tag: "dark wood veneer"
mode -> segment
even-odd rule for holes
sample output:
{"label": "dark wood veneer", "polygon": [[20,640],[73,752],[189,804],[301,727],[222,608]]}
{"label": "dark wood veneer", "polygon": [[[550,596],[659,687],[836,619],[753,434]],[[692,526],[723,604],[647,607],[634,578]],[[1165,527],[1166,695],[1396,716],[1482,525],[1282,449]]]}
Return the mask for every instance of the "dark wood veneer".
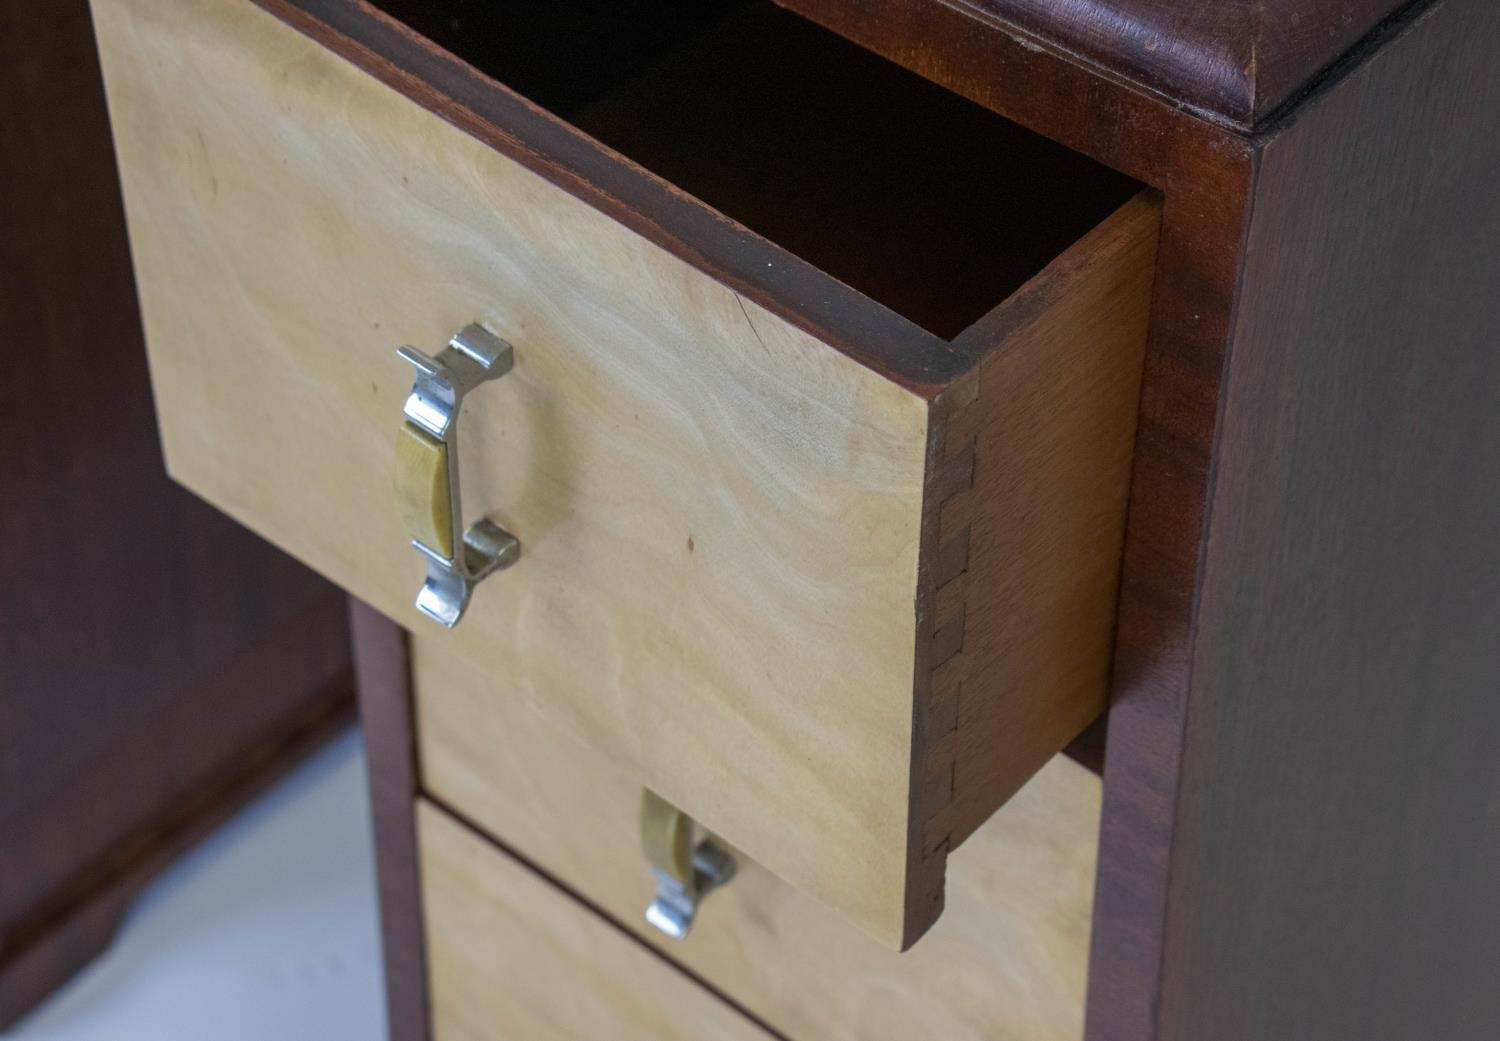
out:
{"label": "dark wood veneer", "polygon": [[1500,516],[1500,62],[1500,8],[1489,0],[1445,0],[1293,115],[1261,152],[1243,282],[1227,373],[1194,639],[1190,702],[1172,848],[1163,986],[1156,1036],[1163,1041],[1354,1041],[1489,1041],[1500,1036]]}
{"label": "dark wood veneer", "polygon": [[[154,877],[306,756],[353,723],[352,678],[345,666],[320,688],[307,689],[307,656],[331,639],[337,647],[346,638],[342,625],[328,633],[329,615],[319,606],[230,661],[215,676],[203,679],[188,698],[177,700],[148,720],[130,744],[117,746],[21,822],[6,823],[7,842],[26,835],[28,843],[67,854],[76,847],[79,823],[141,790],[126,786],[132,775],[150,772],[141,762],[141,748],[162,748],[162,733],[183,742],[216,752],[221,731],[238,736],[243,744],[235,752],[193,774],[192,783],[159,797],[146,821],[121,817],[136,828],[88,861],[74,858],[75,868],[63,885],[40,896],[22,875],[7,874],[6,881],[15,895],[36,900],[0,934],[0,1028],[16,1021],[109,946],[133,901]],[[303,700],[270,727],[250,732],[232,726],[220,710],[229,704],[253,704],[269,685],[282,685]],[[272,656],[281,659],[280,667],[265,666]]]}
{"label": "dark wood veneer", "polygon": [[423,928],[415,810],[418,788],[409,655],[405,630],[352,596],[348,603],[359,705],[368,766],[382,942],[389,1041],[428,1041],[431,1030],[427,986],[426,944]]}
{"label": "dark wood veneer", "polygon": [[11,352],[9,371],[0,382],[0,1028],[20,1016],[107,945],[129,901],[169,860],[347,720],[352,703],[347,634],[339,591],[171,483],[162,468],[102,88],[85,0],[48,4],[0,0],[0,337]]}
{"label": "dark wood veneer", "polygon": [[1229,342],[1256,160],[1256,142],[1029,45],[959,9],[923,0],[870,0],[854,6],[838,0],[795,0],[798,11],[992,109],[1163,190],[1165,196],[1124,554],[1104,770],[1106,782],[1090,978],[1090,1041],[1153,1040],[1163,961],[1176,794],[1186,719],[1194,604],[1222,372]]}
{"label": "dark wood veneer", "polygon": [[1365,34],[1402,5],[1402,0],[961,0],[965,4],[1012,28],[1087,60],[1213,118],[1247,130],[1288,99]]}

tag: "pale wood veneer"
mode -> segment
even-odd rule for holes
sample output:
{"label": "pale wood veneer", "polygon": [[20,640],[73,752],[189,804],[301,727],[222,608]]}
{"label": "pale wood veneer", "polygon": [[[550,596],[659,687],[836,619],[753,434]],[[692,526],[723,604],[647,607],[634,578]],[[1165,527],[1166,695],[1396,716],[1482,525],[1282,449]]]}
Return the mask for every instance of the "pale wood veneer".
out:
{"label": "pale wood veneer", "polygon": [[[482,586],[463,625],[440,640],[618,765],[892,947],[909,946],[941,911],[944,856],[1101,709],[1157,216],[1154,201],[1133,201],[955,343],[935,347],[974,361],[967,374],[936,388],[891,378],[738,294],[358,70],[243,0],[95,0],[168,467],[176,478],[405,625],[428,627],[409,605],[422,573],[392,500],[392,438],[410,375],[392,351],[403,340],[429,348],[478,319],[516,345],[517,369],[466,407],[465,516],[489,513],[524,544],[522,563]],[[838,286],[851,305],[892,324],[882,307]]]}
{"label": "pale wood veneer", "polygon": [[771,1036],[647,950],[428,804],[417,804],[429,966],[433,1037],[438,1041],[493,1041],[496,1037],[546,1041],[772,1041]]}
{"label": "pale wood veneer", "polygon": [[427,790],[742,1005],[787,1037],[845,1041],[905,1041],[926,1037],[955,1041],[1076,1041],[1081,1035],[1101,791],[1100,778],[1063,756],[1050,762],[948,860],[947,913],[914,949],[901,955],[885,949],[761,867],[743,858],[729,886],[710,895],[686,941],[670,941],[645,923],[642,914],[653,889],[635,831],[640,787],[553,723],[510,696],[509,688],[422,638],[411,647],[421,782]]}

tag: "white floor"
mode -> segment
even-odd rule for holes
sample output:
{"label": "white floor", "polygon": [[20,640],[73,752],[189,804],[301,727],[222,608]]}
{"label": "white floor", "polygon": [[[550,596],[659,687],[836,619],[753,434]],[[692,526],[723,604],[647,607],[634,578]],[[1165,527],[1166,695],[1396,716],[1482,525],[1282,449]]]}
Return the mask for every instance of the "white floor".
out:
{"label": "white floor", "polygon": [[342,736],[181,859],[141,895],[111,949],[3,1038],[18,1041],[378,1041],[385,1036],[370,828],[363,755],[357,731]]}

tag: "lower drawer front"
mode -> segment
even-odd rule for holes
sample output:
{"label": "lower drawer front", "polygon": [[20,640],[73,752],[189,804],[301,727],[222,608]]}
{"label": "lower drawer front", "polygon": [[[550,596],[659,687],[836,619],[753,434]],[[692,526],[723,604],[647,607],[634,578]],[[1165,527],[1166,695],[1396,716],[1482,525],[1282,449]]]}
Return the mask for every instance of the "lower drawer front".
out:
{"label": "lower drawer front", "polygon": [[417,804],[434,1033],[437,1041],[508,1038],[536,1041],[598,1041],[603,1038],[648,1041],[770,1041],[770,1035],[635,942],[431,805]]}
{"label": "lower drawer front", "polygon": [[[948,912],[911,951],[898,955],[868,938],[835,913],[743,857],[731,883],[708,896],[686,941],[669,941],[642,919],[654,886],[638,847],[637,816],[641,788],[554,722],[520,703],[485,675],[420,638],[412,646],[421,778],[425,791],[565,884],[785,1036],[797,1039],[899,1039],[1077,1041],[1081,1036],[1101,790],[1099,778],[1066,758],[1054,759],[949,858]],[[433,916],[438,977],[457,942],[442,931],[472,934],[475,953],[484,950],[486,925],[467,915]],[[439,979],[439,1004],[480,1001],[479,991],[467,998]],[[452,875],[427,873],[429,895]]]}

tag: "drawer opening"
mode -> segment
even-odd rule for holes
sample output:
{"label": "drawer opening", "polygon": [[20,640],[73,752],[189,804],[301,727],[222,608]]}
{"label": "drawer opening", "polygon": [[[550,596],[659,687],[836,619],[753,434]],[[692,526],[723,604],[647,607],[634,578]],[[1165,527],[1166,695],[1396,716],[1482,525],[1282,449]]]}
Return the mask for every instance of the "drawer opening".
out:
{"label": "drawer opening", "polygon": [[763,0],[505,0],[376,0],[376,6],[517,92],[722,213],[941,338],[955,338],[1131,197],[1141,185]]}

